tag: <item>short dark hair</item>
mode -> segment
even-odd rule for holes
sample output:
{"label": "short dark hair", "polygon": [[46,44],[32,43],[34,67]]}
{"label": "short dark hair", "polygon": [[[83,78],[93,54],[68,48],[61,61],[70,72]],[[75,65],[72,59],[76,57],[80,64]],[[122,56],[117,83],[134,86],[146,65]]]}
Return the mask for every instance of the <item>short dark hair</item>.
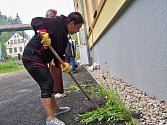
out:
{"label": "short dark hair", "polygon": [[67,17],[67,23],[69,23],[73,21],[75,25],[76,24],[83,24],[84,22],[84,20],[82,16],[79,12],[74,12],[70,13]]}
{"label": "short dark hair", "polygon": [[53,9],[49,9],[48,11],[47,9],[46,16],[47,17],[52,11],[56,16],[57,14],[57,10]]}

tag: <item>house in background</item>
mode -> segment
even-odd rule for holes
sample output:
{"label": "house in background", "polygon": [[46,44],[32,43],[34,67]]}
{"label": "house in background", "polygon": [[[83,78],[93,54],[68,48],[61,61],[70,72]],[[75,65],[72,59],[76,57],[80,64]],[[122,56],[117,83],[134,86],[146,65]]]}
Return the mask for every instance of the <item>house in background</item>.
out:
{"label": "house in background", "polygon": [[155,0],[90,0],[74,0],[75,10],[82,13],[84,16],[86,27],[85,25],[86,34],[87,34],[86,38],[89,44],[90,56],[92,63],[96,63],[100,65],[100,69],[116,76],[120,78],[124,81],[130,83],[137,88],[144,91],[149,94],[161,100],[167,101],[167,12],[167,2],[164,0],[159,1]]}
{"label": "house in background", "polygon": [[22,37],[24,36],[22,36],[17,33],[16,33],[5,43],[6,51],[7,55],[13,57],[18,57],[18,54],[22,55],[23,53],[23,51],[26,45],[29,41],[26,39]]}

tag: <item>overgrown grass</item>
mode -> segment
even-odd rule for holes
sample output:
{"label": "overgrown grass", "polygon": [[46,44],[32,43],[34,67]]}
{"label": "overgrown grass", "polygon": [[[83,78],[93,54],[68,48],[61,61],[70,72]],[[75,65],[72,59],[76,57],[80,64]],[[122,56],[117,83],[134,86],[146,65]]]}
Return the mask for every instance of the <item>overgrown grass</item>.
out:
{"label": "overgrown grass", "polygon": [[17,61],[13,60],[10,60],[6,62],[0,62],[0,75],[2,73],[6,73],[11,72],[18,71],[22,69],[23,69],[23,68],[22,64]]}
{"label": "overgrown grass", "polygon": [[103,106],[96,109],[92,111],[86,112],[83,114],[78,114],[77,118],[76,119],[82,123],[86,123],[87,124],[95,122],[106,122],[112,125],[116,125],[118,123],[123,123],[127,125],[138,125],[138,121],[132,116],[134,112],[130,108],[126,107],[125,106],[123,102],[121,100],[117,92],[114,90],[111,91],[110,89],[106,88],[101,84],[101,85],[96,86],[95,88],[91,88],[90,90],[92,93],[93,96],[94,94],[105,101],[105,103]]}
{"label": "overgrown grass", "polygon": [[[72,92],[76,92],[80,90],[78,86],[77,87],[76,83],[72,83],[68,85],[68,89]],[[94,90],[91,88],[93,88],[91,83],[86,83],[80,82],[78,83],[82,86],[81,87],[85,89],[87,88],[91,89],[90,88],[92,89],[88,92],[95,93],[90,91]]]}
{"label": "overgrown grass", "polygon": [[71,92],[76,92],[80,90],[78,87],[78,85],[77,87],[75,83],[73,83],[69,85],[68,88]]}

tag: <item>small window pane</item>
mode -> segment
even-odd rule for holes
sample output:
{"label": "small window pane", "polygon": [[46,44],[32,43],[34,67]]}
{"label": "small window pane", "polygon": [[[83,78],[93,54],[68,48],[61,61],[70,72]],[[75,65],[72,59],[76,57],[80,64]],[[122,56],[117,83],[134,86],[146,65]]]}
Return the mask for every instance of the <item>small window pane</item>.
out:
{"label": "small window pane", "polygon": [[17,53],[17,48],[15,46],[14,51],[14,53]]}
{"label": "small window pane", "polygon": [[17,44],[17,40],[15,38],[14,43],[15,44]]}
{"label": "small window pane", "polygon": [[20,39],[18,39],[18,43],[20,43]]}
{"label": "small window pane", "polygon": [[11,39],[10,44],[13,44],[13,40],[12,41]]}
{"label": "small window pane", "polygon": [[22,52],[22,47],[19,47],[19,51]]}
{"label": "small window pane", "polygon": [[9,48],[9,53],[12,53],[12,48]]}

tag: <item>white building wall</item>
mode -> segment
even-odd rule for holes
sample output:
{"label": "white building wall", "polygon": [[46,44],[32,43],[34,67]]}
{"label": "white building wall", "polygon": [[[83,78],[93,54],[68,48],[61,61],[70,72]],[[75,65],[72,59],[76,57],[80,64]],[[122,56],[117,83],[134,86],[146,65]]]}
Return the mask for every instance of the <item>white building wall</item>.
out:
{"label": "white building wall", "polygon": [[167,0],[135,0],[128,5],[126,10],[124,10],[119,17],[110,26],[103,36],[97,42],[94,47],[91,51],[93,60],[100,65],[100,69],[107,70],[107,66],[109,68],[109,72],[119,77],[124,81],[132,84],[139,89],[144,91],[149,94],[163,100],[167,101]]}
{"label": "white building wall", "polygon": [[[16,33],[5,43],[7,55],[10,56],[15,57],[19,55],[17,54],[21,54],[22,56],[25,47],[28,42],[28,40],[24,38],[24,39],[23,41],[23,37],[17,33]],[[12,49],[12,53],[11,51]],[[15,51],[16,49],[16,53]]]}

